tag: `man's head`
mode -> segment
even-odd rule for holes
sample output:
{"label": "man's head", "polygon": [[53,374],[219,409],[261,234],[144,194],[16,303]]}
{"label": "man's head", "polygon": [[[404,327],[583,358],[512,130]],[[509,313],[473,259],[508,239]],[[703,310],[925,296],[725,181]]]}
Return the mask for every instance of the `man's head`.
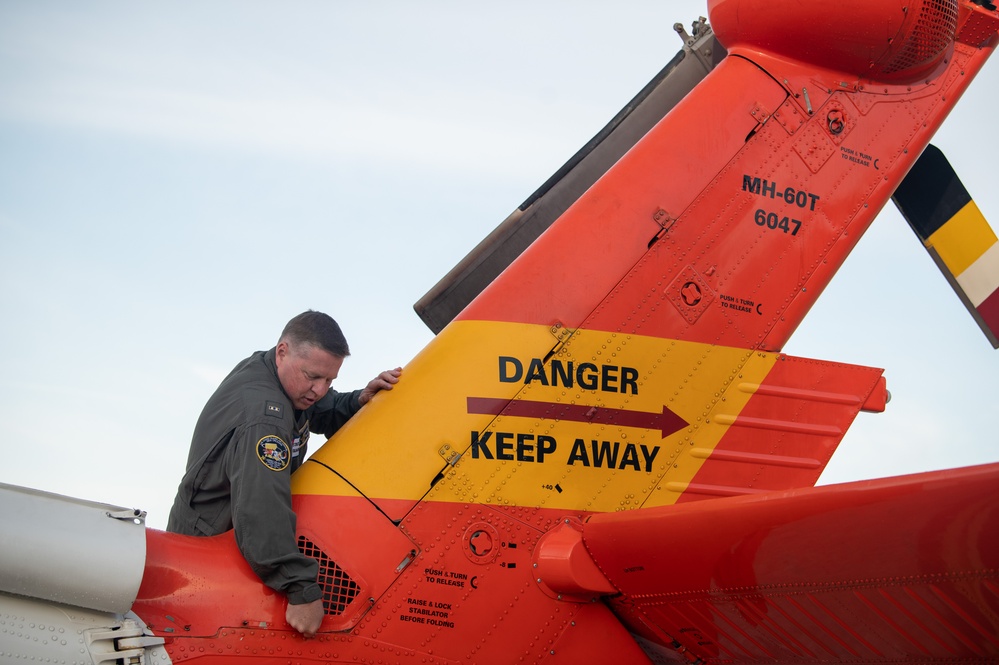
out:
{"label": "man's head", "polygon": [[278,377],[284,390],[296,409],[305,409],[327,393],[331,383],[337,376],[344,359],[350,353],[347,342],[338,324],[326,314],[310,310],[295,317],[287,324],[277,344],[275,359]]}

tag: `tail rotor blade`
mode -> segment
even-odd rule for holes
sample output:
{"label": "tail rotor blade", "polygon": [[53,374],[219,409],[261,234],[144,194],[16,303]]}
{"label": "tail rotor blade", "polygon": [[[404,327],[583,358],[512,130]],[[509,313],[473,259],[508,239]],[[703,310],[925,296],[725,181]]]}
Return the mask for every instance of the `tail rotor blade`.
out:
{"label": "tail rotor blade", "polygon": [[994,348],[999,348],[999,240],[942,152],[933,145],[929,145],[896,190],[893,200],[900,211],[989,340]]}

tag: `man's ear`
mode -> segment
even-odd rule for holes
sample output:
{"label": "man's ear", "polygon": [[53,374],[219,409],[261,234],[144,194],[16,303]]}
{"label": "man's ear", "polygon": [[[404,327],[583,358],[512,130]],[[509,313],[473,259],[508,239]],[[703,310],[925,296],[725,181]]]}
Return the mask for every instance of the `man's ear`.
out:
{"label": "man's ear", "polygon": [[287,342],[282,340],[277,344],[276,348],[276,352],[275,356],[277,364],[281,364],[286,357],[290,354],[290,347]]}

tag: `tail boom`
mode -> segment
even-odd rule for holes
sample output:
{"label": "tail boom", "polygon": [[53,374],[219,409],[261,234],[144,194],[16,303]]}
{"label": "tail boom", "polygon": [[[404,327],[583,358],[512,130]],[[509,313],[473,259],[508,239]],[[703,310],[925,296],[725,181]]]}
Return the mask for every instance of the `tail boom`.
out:
{"label": "tail boom", "polygon": [[999,491],[999,464],[949,471],[697,503],[670,508],[593,516],[580,529],[583,544],[606,579],[621,594],[610,603],[633,631],[654,640],[668,634],[705,662],[893,662],[999,658]]}

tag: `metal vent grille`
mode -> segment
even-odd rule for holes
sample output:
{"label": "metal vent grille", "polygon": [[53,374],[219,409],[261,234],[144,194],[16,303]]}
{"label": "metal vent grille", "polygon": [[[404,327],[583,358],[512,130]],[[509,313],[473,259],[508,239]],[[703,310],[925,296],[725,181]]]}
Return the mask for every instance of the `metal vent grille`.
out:
{"label": "metal vent grille", "polygon": [[956,34],[958,18],[957,0],[924,0],[915,26],[904,45],[892,62],[888,63],[884,70],[884,74],[891,74],[929,63],[946,49]]}
{"label": "metal vent grille", "polygon": [[303,554],[317,560],[319,566],[318,583],[323,591],[323,601],[325,614],[331,616],[340,616],[360,591],[360,587],[333,561],[315,544],[303,536],[298,536],[298,547]]}

